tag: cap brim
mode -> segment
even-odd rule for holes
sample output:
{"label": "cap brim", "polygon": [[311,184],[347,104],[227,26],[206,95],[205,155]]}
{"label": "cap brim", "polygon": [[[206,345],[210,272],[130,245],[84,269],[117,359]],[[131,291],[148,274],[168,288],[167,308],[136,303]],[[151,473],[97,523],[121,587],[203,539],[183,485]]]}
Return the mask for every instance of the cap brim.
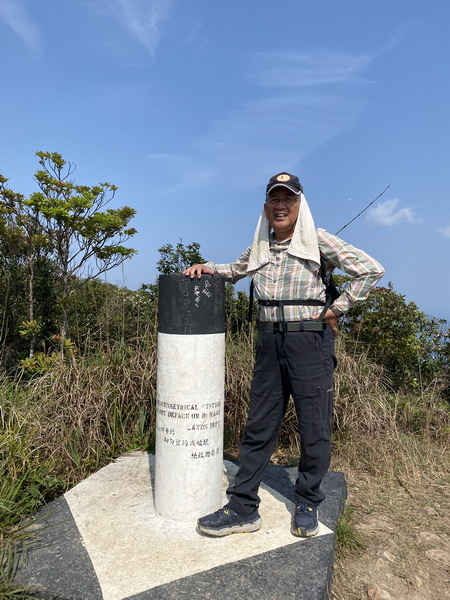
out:
{"label": "cap brim", "polygon": [[298,190],[286,184],[282,183],[277,183],[273,185],[272,185],[268,191],[267,193],[269,193],[274,189],[278,187],[283,187],[288,189],[294,193],[294,194],[299,195],[301,194],[301,190]]}

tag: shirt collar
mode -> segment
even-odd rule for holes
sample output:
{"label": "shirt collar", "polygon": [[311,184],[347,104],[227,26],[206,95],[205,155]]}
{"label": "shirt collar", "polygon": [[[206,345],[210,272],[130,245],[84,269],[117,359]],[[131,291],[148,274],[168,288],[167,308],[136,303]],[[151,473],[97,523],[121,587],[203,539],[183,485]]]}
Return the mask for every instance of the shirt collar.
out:
{"label": "shirt collar", "polygon": [[291,240],[291,238],[281,241],[276,240],[275,235],[273,231],[271,231],[269,235],[269,242],[272,244],[274,244],[282,246],[287,246],[290,244]]}

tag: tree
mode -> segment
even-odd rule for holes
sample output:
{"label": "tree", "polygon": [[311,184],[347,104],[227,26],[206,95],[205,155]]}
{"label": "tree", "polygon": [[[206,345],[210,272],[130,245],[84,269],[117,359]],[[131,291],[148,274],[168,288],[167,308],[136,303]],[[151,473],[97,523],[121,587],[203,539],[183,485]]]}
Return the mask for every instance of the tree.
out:
{"label": "tree", "polygon": [[161,257],[157,264],[158,271],[162,274],[172,274],[181,272],[186,268],[194,264],[206,262],[200,253],[200,244],[197,242],[193,242],[185,246],[180,238],[175,248],[172,244],[166,244],[157,250],[159,251]]}
{"label": "tree", "polygon": [[22,223],[24,237],[29,240],[31,235],[30,227],[45,241],[46,247],[56,264],[61,283],[60,299],[62,316],[60,326],[61,346],[62,348],[68,331],[67,308],[68,298],[74,288],[91,279],[117,266],[135,254],[135,250],[122,245],[136,233],[136,229],[127,227],[136,210],[126,206],[116,209],[103,209],[114,197],[117,187],[109,183],[100,183],[94,186],[77,185],[69,179],[75,169],[74,165],[65,161],[60,153],[36,152],[42,169],[37,170],[34,177],[40,191],[33,193],[27,200],[9,190],[10,211],[16,215],[26,210],[26,221]]}
{"label": "tree", "polygon": [[407,302],[404,296],[395,291],[391,283],[386,287],[375,287],[365,301],[354,306],[342,319],[342,330],[357,344],[363,343],[368,351],[369,357],[386,368],[389,377],[395,389],[417,389],[429,383],[446,369],[448,364],[448,342],[441,326],[441,320],[428,318],[417,306],[414,302]]}
{"label": "tree", "polygon": [[0,249],[4,271],[5,281],[9,281],[8,289],[11,285],[13,277],[15,287],[22,278],[22,272],[26,270],[26,291],[28,310],[27,318],[20,323],[21,328],[20,333],[29,340],[29,356],[33,356],[37,337],[41,330],[42,323],[36,311],[36,288],[40,286],[35,281],[40,278],[42,284],[42,275],[50,277],[51,267],[48,258],[51,251],[46,237],[31,213],[30,207],[26,205],[24,196],[13,191],[6,187],[7,179],[0,175]]}
{"label": "tree", "polygon": [[70,338],[75,344],[77,349],[85,356],[92,350],[96,351],[100,348],[112,347],[119,343],[134,346],[147,338],[148,331],[154,329],[156,317],[156,303],[154,298],[145,290],[132,291],[127,288],[108,283],[98,279],[92,279],[72,293],[68,304],[69,314]]}

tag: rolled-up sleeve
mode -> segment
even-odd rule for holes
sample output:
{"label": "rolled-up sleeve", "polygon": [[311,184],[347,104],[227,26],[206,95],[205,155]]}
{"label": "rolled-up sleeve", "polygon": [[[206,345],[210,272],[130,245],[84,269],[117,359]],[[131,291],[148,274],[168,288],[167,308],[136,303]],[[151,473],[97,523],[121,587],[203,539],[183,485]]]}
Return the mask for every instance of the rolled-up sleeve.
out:
{"label": "rolled-up sleeve", "polygon": [[344,313],[348,311],[353,305],[366,299],[373,288],[384,274],[384,269],[380,263],[363,251],[348,243],[323,229],[317,229],[320,250],[326,261],[334,267],[338,268],[353,278],[345,288],[339,298],[333,302],[333,306],[337,308],[339,312]]}

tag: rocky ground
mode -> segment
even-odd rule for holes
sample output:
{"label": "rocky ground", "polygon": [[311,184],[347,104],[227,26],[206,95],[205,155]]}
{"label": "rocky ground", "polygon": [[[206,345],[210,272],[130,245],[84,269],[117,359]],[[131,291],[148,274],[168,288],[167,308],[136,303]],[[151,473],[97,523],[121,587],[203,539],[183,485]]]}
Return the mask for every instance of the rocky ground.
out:
{"label": "rocky ground", "polygon": [[395,482],[377,481],[354,474],[346,474],[348,487],[348,504],[353,507],[352,521],[362,545],[359,550],[336,555],[334,583],[330,596],[331,600],[444,600],[450,597],[450,488],[448,476],[443,478],[445,483],[434,483],[422,475],[420,483],[412,489],[399,478]]}

